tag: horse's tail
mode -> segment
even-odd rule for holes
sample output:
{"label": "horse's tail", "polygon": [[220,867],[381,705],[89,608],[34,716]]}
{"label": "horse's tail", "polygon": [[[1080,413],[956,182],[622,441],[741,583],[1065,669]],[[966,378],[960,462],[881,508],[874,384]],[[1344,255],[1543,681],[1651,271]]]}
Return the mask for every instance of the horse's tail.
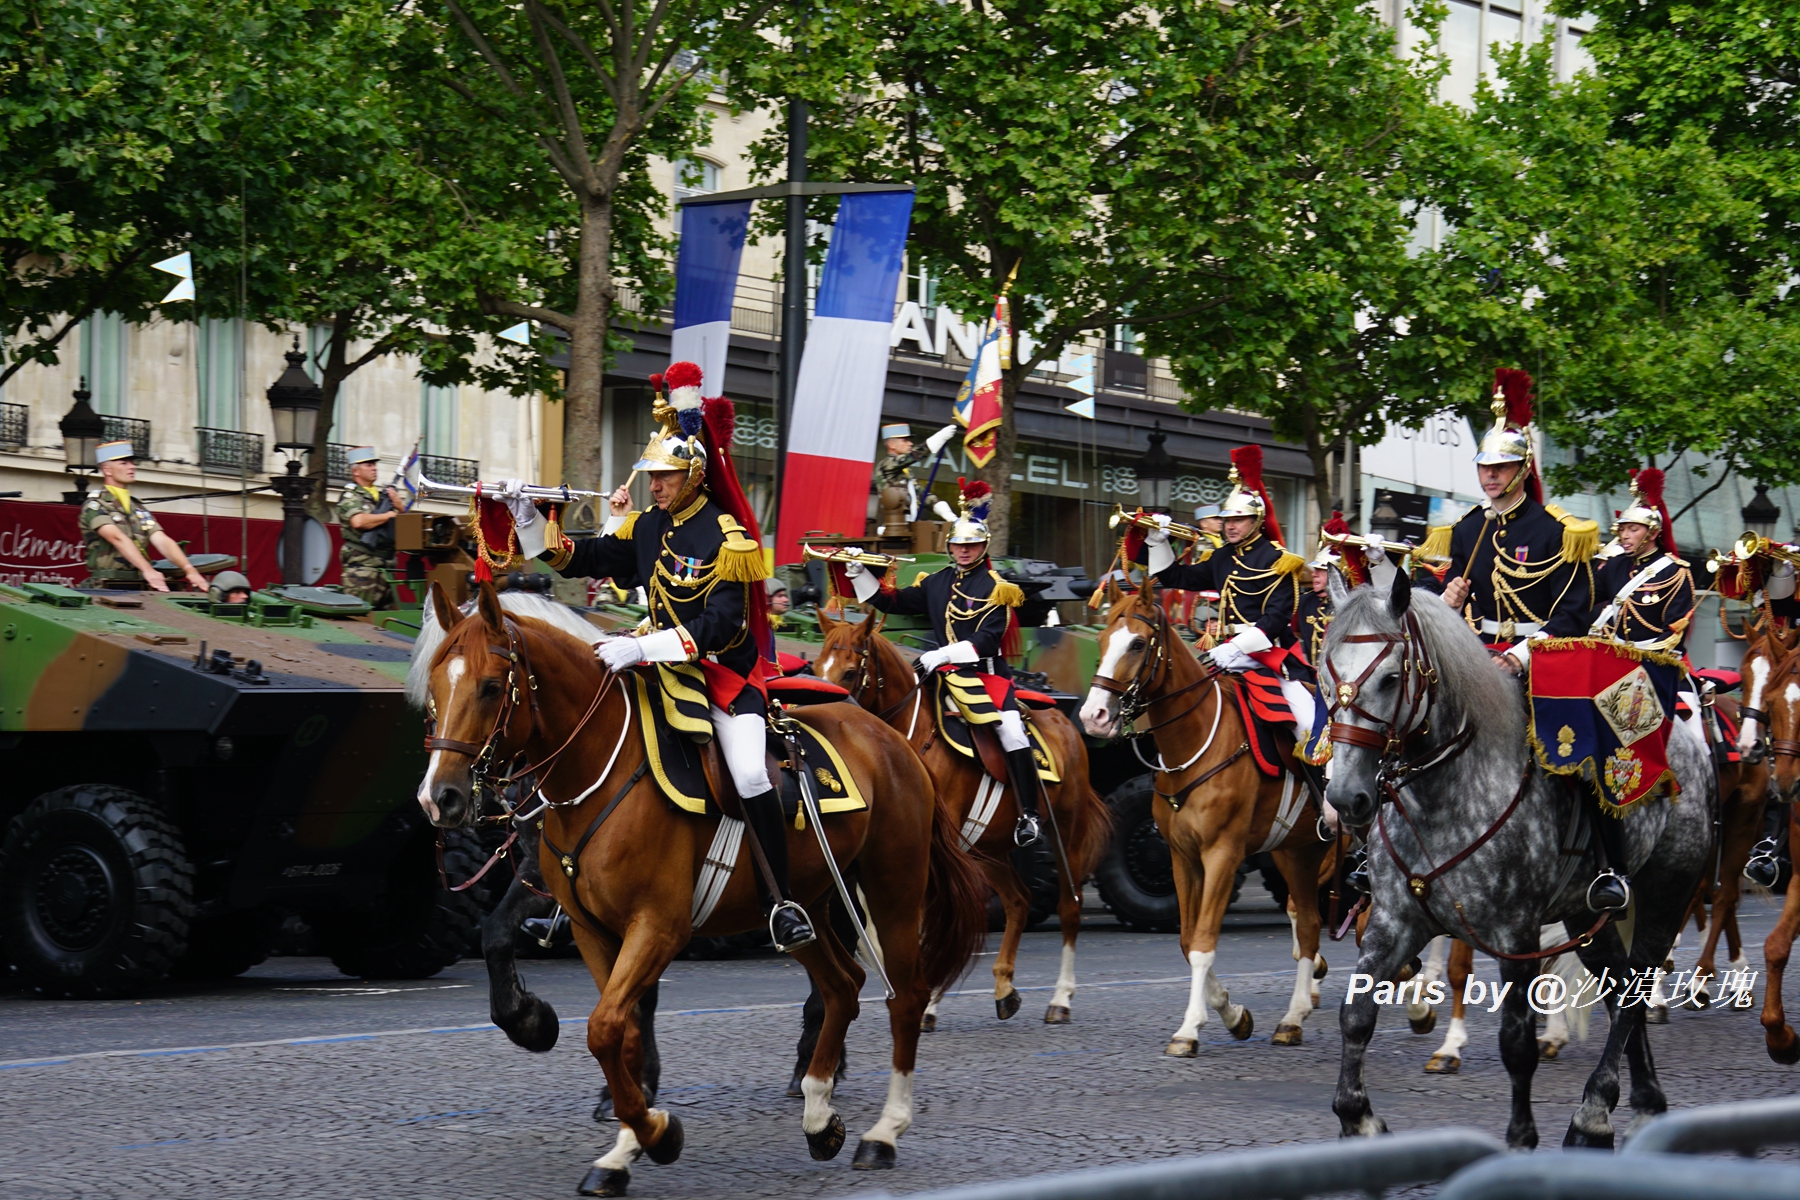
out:
{"label": "horse's tail", "polygon": [[928,871],[921,928],[920,974],[926,987],[934,990],[945,988],[962,977],[985,944],[987,917],[987,886],[973,860],[961,849],[956,820],[942,798],[935,798],[932,805],[933,812],[928,854]]}

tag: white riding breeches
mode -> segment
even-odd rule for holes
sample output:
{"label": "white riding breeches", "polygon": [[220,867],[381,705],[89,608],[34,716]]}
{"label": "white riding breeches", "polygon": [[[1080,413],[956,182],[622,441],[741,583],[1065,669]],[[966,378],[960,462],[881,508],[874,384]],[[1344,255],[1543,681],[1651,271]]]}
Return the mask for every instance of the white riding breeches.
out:
{"label": "white riding breeches", "polygon": [[998,738],[1003,749],[1009,752],[1029,748],[1031,743],[1024,727],[1021,715],[1018,711],[1002,710],[1000,714]]}
{"label": "white riding breeches", "polygon": [[740,797],[751,798],[772,789],[766,762],[766,720],[760,713],[734,716],[715,706],[710,711],[711,721],[727,767]]}
{"label": "white riding breeches", "polygon": [[1295,728],[1298,745],[1305,748],[1313,738],[1316,698],[1311,690],[1303,683],[1295,680],[1283,679],[1281,683],[1282,692],[1295,719]]}

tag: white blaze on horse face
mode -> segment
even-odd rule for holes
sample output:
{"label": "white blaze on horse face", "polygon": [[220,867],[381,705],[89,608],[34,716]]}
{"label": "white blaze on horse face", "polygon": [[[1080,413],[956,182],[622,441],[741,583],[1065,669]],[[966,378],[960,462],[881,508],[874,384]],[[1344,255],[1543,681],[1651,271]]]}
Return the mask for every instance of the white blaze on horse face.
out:
{"label": "white blaze on horse face", "polygon": [[898,1137],[910,1128],[913,1118],[913,1074],[909,1071],[895,1071],[891,1074],[888,1096],[880,1120],[863,1135],[862,1140],[880,1142],[893,1147]]}
{"label": "white blaze on horse face", "polygon": [[[1082,721],[1090,735],[1103,736],[1110,733],[1116,718],[1118,697],[1094,685],[1079,713]],[[1131,647],[1136,635],[1132,633],[1127,624],[1121,623],[1107,638],[1096,676],[1117,680],[1117,666]]]}
{"label": "white blaze on horse face", "polygon": [[809,1074],[802,1079],[801,1084],[804,1100],[802,1125],[804,1133],[815,1134],[824,1130],[834,1112],[829,1103],[835,1083],[831,1079],[819,1080]]}
{"label": "white blaze on horse face", "polygon": [[[1750,661],[1750,678],[1748,682],[1746,707],[1760,710],[1763,706],[1763,700],[1770,670],[1769,660],[1759,654]],[[1755,718],[1745,717],[1741,725],[1737,746],[1740,753],[1747,753],[1757,745],[1760,735]]]}
{"label": "white blaze on horse face", "polygon": [[[417,799],[431,821],[436,822],[440,816],[438,807],[432,795],[444,752],[436,749],[432,754],[417,794]],[[465,661],[459,654],[448,658],[445,665],[446,674],[449,684],[449,692],[442,710],[446,714],[451,711],[457,687],[465,672]]]}
{"label": "white blaze on horse face", "polygon": [[835,653],[827,653],[823,659],[818,662],[816,669],[818,675],[822,678],[835,682],[830,675],[835,659]]}

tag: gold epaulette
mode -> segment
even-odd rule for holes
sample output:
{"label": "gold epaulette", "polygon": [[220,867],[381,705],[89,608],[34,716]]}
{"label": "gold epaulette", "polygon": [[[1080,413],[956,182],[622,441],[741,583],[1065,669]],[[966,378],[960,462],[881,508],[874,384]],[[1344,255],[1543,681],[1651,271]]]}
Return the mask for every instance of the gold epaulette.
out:
{"label": "gold epaulette", "polygon": [[995,583],[989,597],[992,602],[1010,608],[1018,607],[1024,603],[1025,595],[1019,586],[1007,581],[996,572],[989,570]]}
{"label": "gold epaulette", "polygon": [[626,514],[621,525],[610,535],[623,540],[632,540],[636,520],[640,514],[635,510]]}
{"label": "gold epaulette", "polygon": [[753,583],[767,578],[770,572],[764,548],[749,538],[747,533],[734,517],[722,513],[718,519],[726,540],[720,550],[717,566],[718,577],[725,580],[744,583]]}
{"label": "gold epaulette", "polygon": [[1576,518],[1557,505],[1545,505],[1545,510],[1563,525],[1561,556],[1564,561],[1577,564],[1591,561],[1600,549],[1599,525],[1596,521]]}
{"label": "gold epaulette", "polygon": [[921,570],[916,573],[911,586],[918,587],[930,576],[931,572],[925,570]]}
{"label": "gold epaulette", "polygon": [[1215,551],[1216,547],[1209,547],[1199,552],[1194,558],[1192,562],[1196,564],[1208,561]]}
{"label": "gold epaulette", "polygon": [[1276,573],[1296,576],[1300,575],[1308,569],[1307,561],[1301,556],[1284,549],[1271,569]]}
{"label": "gold epaulette", "polygon": [[1419,548],[1422,556],[1448,560],[1451,550],[1452,526],[1436,526],[1428,528],[1428,535]]}

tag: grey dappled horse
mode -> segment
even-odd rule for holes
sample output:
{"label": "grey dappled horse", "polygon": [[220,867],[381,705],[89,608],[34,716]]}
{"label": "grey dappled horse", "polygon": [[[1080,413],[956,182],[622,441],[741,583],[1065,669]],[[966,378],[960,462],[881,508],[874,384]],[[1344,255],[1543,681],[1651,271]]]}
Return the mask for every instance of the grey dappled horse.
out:
{"label": "grey dappled horse", "polygon": [[[1368,830],[1368,865],[1374,900],[1356,971],[1389,981],[1438,933],[1449,933],[1508,955],[1537,952],[1540,925],[1560,920],[1575,935],[1595,925],[1584,892],[1596,869],[1590,853],[1558,891],[1560,842],[1576,799],[1571,782],[1541,770],[1529,754],[1522,689],[1494,666],[1488,652],[1460,616],[1433,594],[1415,596],[1406,575],[1396,572],[1390,587],[1367,585],[1347,593],[1335,571],[1330,584],[1337,615],[1328,627],[1320,692],[1334,704],[1334,760],[1328,798],[1347,823]],[[1638,801],[1623,820],[1634,902],[1630,950],[1610,922],[1578,953],[1590,972],[1623,981],[1633,970],[1659,967],[1672,946],[1701,872],[1711,861],[1716,779],[1708,753],[1676,722],[1668,751],[1682,793],[1676,803],[1659,796]],[[1667,1109],[1647,1043],[1643,1002],[1620,1008],[1617,988],[1606,997],[1611,1032],[1563,1144],[1611,1147],[1621,1051],[1630,1058],[1632,1109],[1642,1117]],[[1529,1089],[1539,1057],[1527,991],[1538,971],[1537,959],[1500,959],[1504,999],[1499,1046],[1514,1088],[1507,1140],[1513,1148],[1537,1146]],[[1364,992],[1341,1008],[1342,1058],[1334,1105],[1344,1137],[1386,1132],[1385,1123],[1373,1113],[1363,1079],[1364,1057],[1378,1017],[1371,993]],[[1490,833],[1485,842],[1427,883],[1420,899],[1408,887]],[[1399,772],[1400,812],[1383,786],[1383,769]],[[1390,726],[1404,746],[1391,760],[1384,755]],[[1438,677],[1428,685],[1421,661]]]}

